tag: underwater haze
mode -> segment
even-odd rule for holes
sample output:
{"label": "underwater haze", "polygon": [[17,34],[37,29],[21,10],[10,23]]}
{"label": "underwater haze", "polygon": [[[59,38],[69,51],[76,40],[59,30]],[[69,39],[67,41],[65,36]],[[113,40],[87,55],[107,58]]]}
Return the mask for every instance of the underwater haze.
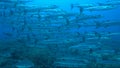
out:
{"label": "underwater haze", "polygon": [[0,68],[120,68],[120,11],[120,0],[0,0]]}

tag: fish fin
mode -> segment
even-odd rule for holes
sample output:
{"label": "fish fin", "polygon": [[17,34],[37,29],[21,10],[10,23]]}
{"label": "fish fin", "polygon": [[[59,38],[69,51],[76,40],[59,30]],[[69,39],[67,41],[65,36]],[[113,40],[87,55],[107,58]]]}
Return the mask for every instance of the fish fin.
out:
{"label": "fish fin", "polygon": [[100,6],[102,6],[102,3],[96,3]]}
{"label": "fish fin", "polygon": [[74,4],[71,4],[71,11],[74,7]]}
{"label": "fish fin", "polygon": [[83,15],[84,8],[83,7],[79,7],[80,16],[82,13]]}
{"label": "fish fin", "polygon": [[95,25],[96,25],[96,29],[100,27],[100,23],[98,21],[94,21]]}

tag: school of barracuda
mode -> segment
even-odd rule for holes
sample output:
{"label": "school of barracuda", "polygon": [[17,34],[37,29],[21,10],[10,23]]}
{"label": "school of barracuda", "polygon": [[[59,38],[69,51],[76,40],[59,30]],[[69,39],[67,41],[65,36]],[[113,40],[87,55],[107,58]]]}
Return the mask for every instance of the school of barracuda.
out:
{"label": "school of barracuda", "polygon": [[[72,4],[70,5],[71,11],[76,8],[80,11],[77,13],[73,12],[68,12],[56,5],[42,6],[39,7],[35,5],[28,5],[25,3],[31,2],[33,2],[29,0],[0,0],[0,25],[7,25],[9,29],[9,31],[3,31],[4,36],[8,37],[10,37],[3,40],[0,40],[0,68],[120,68],[120,46],[116,43],[120,43],[120,40],[114,40],[113,37],[116,36],[120,36],[120,33],[118,32],[107,31],[108,28],[115,26],[120,26],[120,21],[108,20],[102,20],[104,21],[98,20],[104,18],[104,16],[100,14],[86,14],[85,11],[91,12],[98,11],[96,12],[103,11],[112,10],[118,8],[120,4],[120,0],[114,1],[109,1],[104,3],[92,4]],[[83,28],[93,28],[93,30],[91,31],[84,30],[82,31],[79,30]],[[101,28],[104,28],[105,31],[96,31]],[[114,44],[109,44],[111,42]],[[114,46],[118,46],[119,47],[114,47]]]}

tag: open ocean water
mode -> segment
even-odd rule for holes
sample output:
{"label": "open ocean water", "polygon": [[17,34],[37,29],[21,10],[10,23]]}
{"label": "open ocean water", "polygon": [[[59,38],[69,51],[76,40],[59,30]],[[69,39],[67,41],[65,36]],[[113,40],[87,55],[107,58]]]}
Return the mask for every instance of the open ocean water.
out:
{"label": "open ocean water", "polygon": [[120,68],[120,11],[120,0],[0,0],[0,68]]}

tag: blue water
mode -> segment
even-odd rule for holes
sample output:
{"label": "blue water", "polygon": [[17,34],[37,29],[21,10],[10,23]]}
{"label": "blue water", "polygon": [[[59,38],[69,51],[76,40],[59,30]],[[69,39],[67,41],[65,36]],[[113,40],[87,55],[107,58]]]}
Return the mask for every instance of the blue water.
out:
{"label": "blue water", "polygon": [[[25,1],[23,0],[13,0],[9,2],[8,1],[10,0],[1,0],[0,3],[0,68],[120,68],[120,12],[119,14],[120,8],[120,0],[83,0],[85,1],[79,0],[35,0],[27,3],[23,2],[23,5],[21,1]],[[80,9],[79,5],[83,4],[90,4],[94,5],[92,7],[102,6],[102,5],[98,5],[98,3],[107,3],[112,2],[115,1],[119,3],[118,5],[113,4],[109,5],[103,5],[105,6],[114,6],[115,8],[107,10],[100,10],[94,11],[86,10],[86,7],[82,7],[82,12],[84,13],[80,13]],[[72,10],[71,8],[71,4],[75,4],[74,8]],[[88,17],[91,16],[95,16],[99,15],[102,16],[97,18],[95,17]],[[57,8],[52,8],[49,6],[57,6]],[[91,7],[89,5],[88,9]],[[22,5],[24,6],[19,6]]]}

